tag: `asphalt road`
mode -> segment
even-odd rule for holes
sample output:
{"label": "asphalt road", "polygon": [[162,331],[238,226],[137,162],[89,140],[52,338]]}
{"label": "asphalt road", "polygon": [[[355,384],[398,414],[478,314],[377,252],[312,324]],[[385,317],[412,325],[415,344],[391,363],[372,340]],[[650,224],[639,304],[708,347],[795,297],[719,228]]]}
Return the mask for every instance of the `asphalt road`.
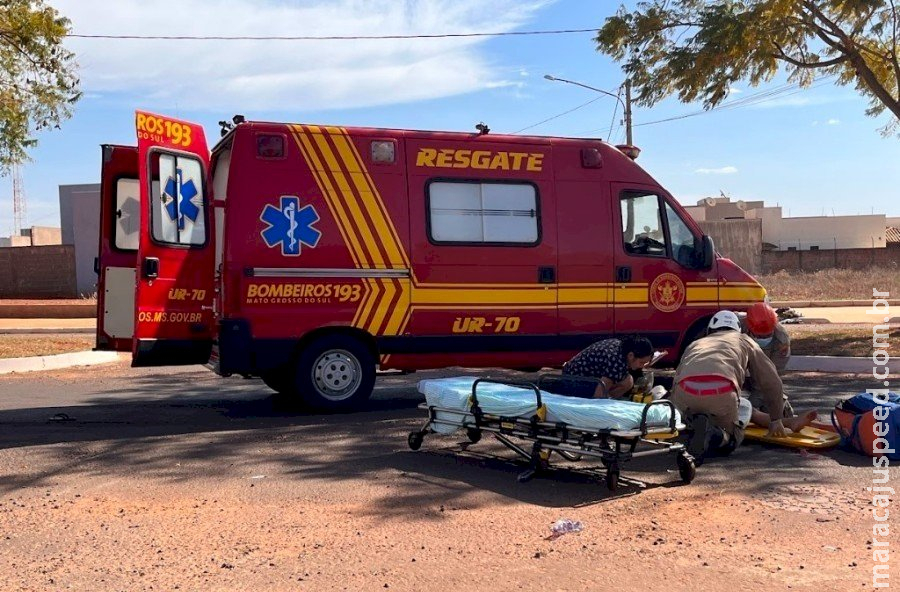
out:
{"label": "asphalt road", "polygon": [[[554,469],[546,477],[521,485],[515,479],[522,466],[494,441],[467,447],[459,436],[429,437],[418,453],[406,448],[406,434],[424,421],[415,387],[420,378],[464,374],[460,369],[379,378],[374,397],[364,411],[339,415],[300,415],[280,407],[260,380],[216,377],[204,369],[135,369],[118,365],[0,377],[0,577],[5,589],[310,589],[549,589],[696,590],[698,575],[706,586],[737,590],[786,589],[817,591],[871,585],[870,459],[837,450],[818,455],[748,444],[730,458],[706,462],[693,485],[680,486],[672,459],[659,457],[625,464],[621,489],[612,494],[603,486],[602,474],[581,463],[575,471]],[[793,374],[785,382],[796,410],[828,409],[838,400],[872,385],[865,377]],[[585,531],[547,542],[549,524],[563,516],[584,521]]]}

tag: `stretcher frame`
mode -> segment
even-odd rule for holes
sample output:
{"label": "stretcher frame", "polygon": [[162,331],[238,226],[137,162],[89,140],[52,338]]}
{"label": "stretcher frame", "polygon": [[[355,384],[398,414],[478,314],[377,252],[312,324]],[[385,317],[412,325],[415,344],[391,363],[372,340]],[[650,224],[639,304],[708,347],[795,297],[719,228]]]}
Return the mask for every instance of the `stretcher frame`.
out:
{"label": "stretcher frame", "polygon": [[[606,469],[605,481],[610,492],[617,489],[622,465],[635,458],[674,453],[681,480],[686,484],[691,483],[696,474],[695,462],[682,443],[673,440],[684,425],[676,425],[674,404],[667,400],[654,401],[645,406],[639,428],[627,430],[601,430],[570,425],[563,422],[550,422],[545,420],[546,409],[543,404],[540,385],[546,381],[546,377],[540,377],[537,383],[478,378],[473,384],[469,411],[434,406],[423,403],[417,407],[428,412],[428,419],[420,430],[409,432],[408,445],[413,451],[420,448],[426,435],[436,433],[432,426],[443,425],[465,429],[470,442],[477,443],[485,432],[490,433],[502,444],[528,461],[529,467],[517,477],[520,482],[527,482],[549,467],[549,456],[554,452],[567,461],[576,462],[585,457],[598,459]],[[529,418],[507,417],[485,413],[478,404],[478,386],[484,384],[498,384],[530,389],[535,395],[537,412]],[[670,407],[670,420],[666,427],[648,427],[647,422],[648,411],[654,405]],[[651,449],[636,451],[638,442],[649,445]],[[530,451],[518,443],[514,439],[531,443]],[[455,416],[455,418],[438,417],[438,413]]]}

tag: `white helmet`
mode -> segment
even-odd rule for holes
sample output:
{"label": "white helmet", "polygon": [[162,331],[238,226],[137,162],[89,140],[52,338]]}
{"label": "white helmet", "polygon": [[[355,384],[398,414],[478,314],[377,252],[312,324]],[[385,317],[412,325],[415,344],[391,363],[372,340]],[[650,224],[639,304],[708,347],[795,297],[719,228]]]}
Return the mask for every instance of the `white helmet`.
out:
{"label": "white helmet", "polygon": [[724,310],[715,314],[711,319],[708,325],[708,330],[711,331],[719,329],[732,329],[739,332],[742,330],[740,321],[738,317],[734,312],[728,310]]}

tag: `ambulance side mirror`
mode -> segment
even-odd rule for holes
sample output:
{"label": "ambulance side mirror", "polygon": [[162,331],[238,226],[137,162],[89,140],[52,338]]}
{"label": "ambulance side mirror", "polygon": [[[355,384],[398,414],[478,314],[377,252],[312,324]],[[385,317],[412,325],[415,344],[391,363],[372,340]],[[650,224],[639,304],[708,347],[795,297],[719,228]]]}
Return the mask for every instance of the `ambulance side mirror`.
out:
{"label": "ambulance side mirror", "polygon": [[713,239],[707,235],[703,235],[701,239],[699,252],[697,254],[698,268],[702,270],[710,270],[713,266],[715,258],[715,249]]}

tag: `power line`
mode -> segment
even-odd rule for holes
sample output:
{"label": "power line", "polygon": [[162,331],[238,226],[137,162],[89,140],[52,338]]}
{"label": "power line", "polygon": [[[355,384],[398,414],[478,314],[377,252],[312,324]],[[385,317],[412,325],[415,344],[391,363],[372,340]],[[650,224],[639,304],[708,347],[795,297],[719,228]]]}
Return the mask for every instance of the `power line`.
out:
{"label": "power line", "polygon": [[[634,124],[634,127],[644,126],[670,122],[726,110],[751,106],[763,103],[777,97],[788,96],[826,84],[837,75],[833,74],[816,79],[810,87],[801,87],[795,84],[783,84],[771,89],[750,94],[745,97],[724,103],[710,109],[704,109],[662,119]],[[581,135],[601,131],[606,128],[595,128],[577,134]]]}
{"label": "power line", "polygon": [[319,36],[226,36],[218,35],[210,36],[188,35],[124,35],[102,34],[69,34],[68,37],[86,39],[125,40],[189,40],[212,41],[315,41],[368,40],[438,39],[453,38],[524,36],[555,35],[589,33],[596,33],[597,28],[571,29],[548,30],[458,33],[393,35],[341,35]]}
{"label": "power line", "polygon": [[591,104],[605,97],[601,95],[590,100],[575,107],[563,112],[526,127],[512,133],[514,135],[541,125],[578,110]]}
{"label": "power line", "polygon": [[808,87],[800,87],[791,84],[764,91],[727,103],[712,108],[652,121],[634,124],[634,127],[652,125],[674,121],[725,110],[751,106],[764,103],[771,99],[782,96],[789,96],[807,90],[821,86],[829,82],[829,80],[837,75],[830,75],[819,79],[813,84]]}

